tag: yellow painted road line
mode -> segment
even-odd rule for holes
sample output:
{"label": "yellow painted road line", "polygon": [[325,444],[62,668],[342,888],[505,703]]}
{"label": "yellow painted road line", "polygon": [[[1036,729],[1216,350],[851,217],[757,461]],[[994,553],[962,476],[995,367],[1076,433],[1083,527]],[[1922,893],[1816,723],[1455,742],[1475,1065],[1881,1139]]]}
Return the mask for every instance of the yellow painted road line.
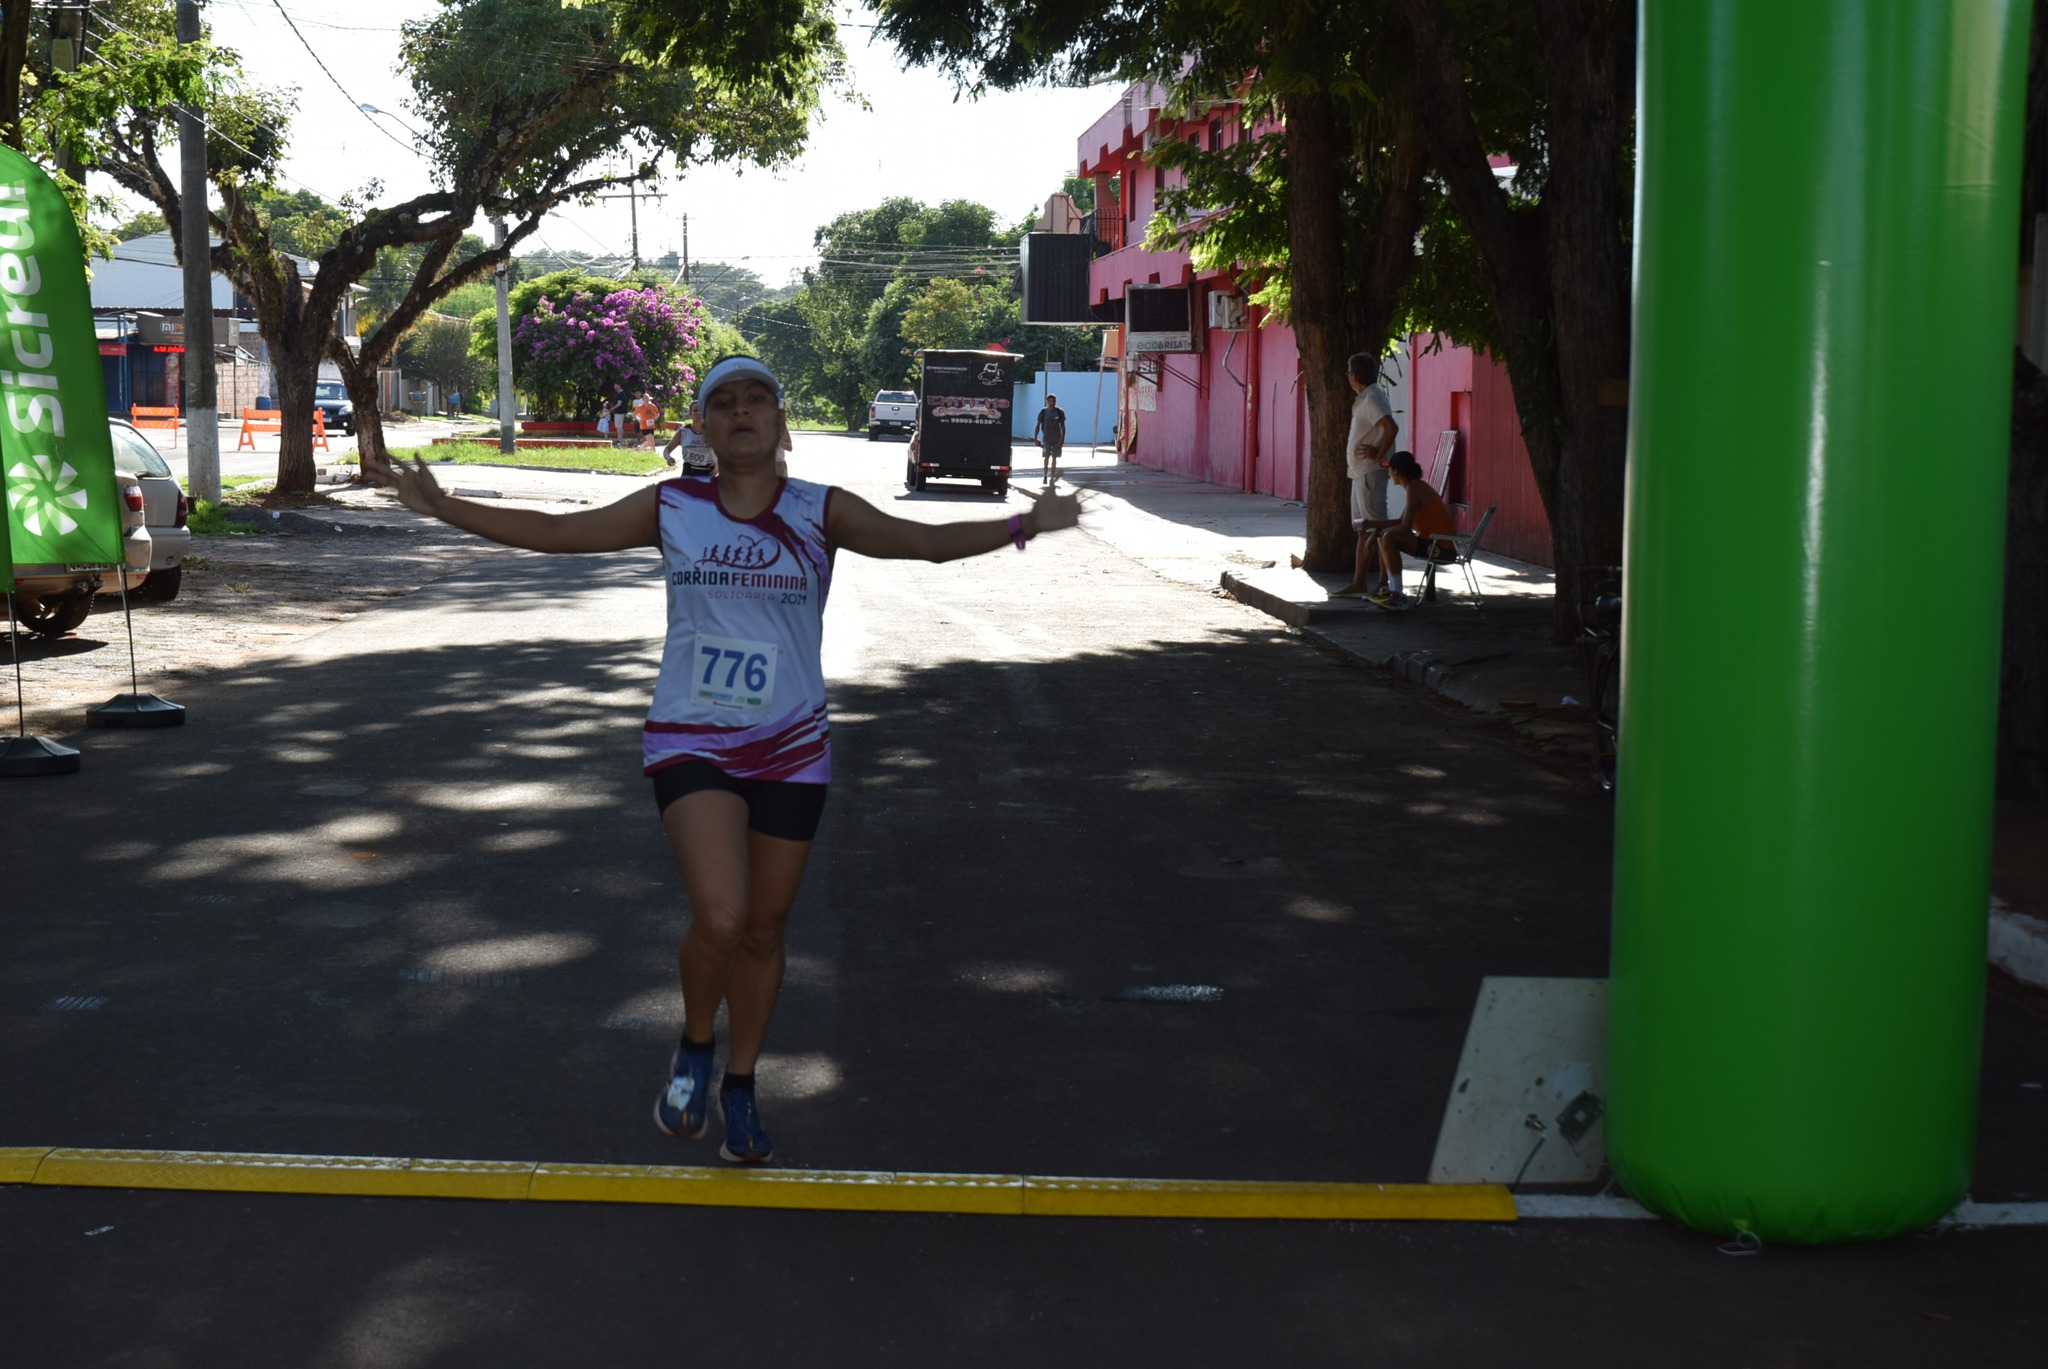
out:
{"label": "yellow painted road line", "polygon": [[531,1163],[364,1157],[337,1157],[252,1153],[58,1149],[50,1150],[36,1170],[33,1182],[39,1186],[74,1186],[374,1196],[500,1199],[525,1199],[535,1165]]}
{"label": "yellow painted road line", "polygon": [[1504,1186],[1245,1182],[546,1163],[242,1153],[52,1148],[0,1148],[0,1182],[41,1185],[313,1194],[1006,1215],[1288,1220],[1515,1221],[1516,1204]]}
{"label": "yellow painted road line", "polygon": [[49,1153],[49,1147],[0,1147],[0,1184],[23,1184],[32,1182],[42,1159]]}
{"label": "yellow painted road line", "polygon": [[1514,1200],[1504,1185],[1291,1183],[1063,1178],[1026,1178],[1024,1211],[1029,1215],[1346,1220],[1515,1221],[1517,1216]]}
{"label": "yellow painted road line", "polygon": [[1017,1215],[1024,1213],[1024,1179],[1014,1176],[684,1167],[544,1164],[536,1167],[530,1198],[543,1201],[617,1202],[803,1209]]}

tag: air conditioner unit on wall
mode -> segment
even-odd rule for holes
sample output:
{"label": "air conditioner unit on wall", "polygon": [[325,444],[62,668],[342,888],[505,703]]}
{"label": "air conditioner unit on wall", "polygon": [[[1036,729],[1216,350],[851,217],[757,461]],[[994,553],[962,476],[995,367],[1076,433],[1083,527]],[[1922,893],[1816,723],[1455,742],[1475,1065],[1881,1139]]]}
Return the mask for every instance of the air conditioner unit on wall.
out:
{"label": "air conditioner unit on wall", "polygon": [[1225,330],[1237,330],[1247,327],[1247,312],[1245,298],[1241,295],[1226,291],[1215,291],[1207,295],[1207,322],[1210,329]]}

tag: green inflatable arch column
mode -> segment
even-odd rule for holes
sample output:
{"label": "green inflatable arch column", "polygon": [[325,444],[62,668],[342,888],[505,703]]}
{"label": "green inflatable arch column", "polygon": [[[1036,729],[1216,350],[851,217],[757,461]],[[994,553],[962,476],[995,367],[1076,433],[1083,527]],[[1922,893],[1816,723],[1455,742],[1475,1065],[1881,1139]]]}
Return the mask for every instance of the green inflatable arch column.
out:
{"label": "green inflatable arch column", "polygon": [[1882,1237],[1935,1220],[1965,1195],[1972,1162],[1983,991],[2027,4],[2011,0],[1645,0],[1641,32],[1638,221],[1610,1041],[1609,1156],[1631,1196],[1694,1227],[1782,1242]]}

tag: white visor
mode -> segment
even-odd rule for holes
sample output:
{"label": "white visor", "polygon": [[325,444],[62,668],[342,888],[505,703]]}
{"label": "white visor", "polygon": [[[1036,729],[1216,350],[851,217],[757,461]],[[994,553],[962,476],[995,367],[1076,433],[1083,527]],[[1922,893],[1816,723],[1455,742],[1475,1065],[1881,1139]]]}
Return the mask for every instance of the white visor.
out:
{"label": "white visor", "polygon": [[757,379],[768,385],[774,395],[778,409],[783,406],[783,391],[779,381],[768,367],[758,359],[744,356],[733,356],[725,359],[713,366],[700,385],[694,403],[699,406],[707,405],[710,397],[715,390],[727,382],[742,379]]}

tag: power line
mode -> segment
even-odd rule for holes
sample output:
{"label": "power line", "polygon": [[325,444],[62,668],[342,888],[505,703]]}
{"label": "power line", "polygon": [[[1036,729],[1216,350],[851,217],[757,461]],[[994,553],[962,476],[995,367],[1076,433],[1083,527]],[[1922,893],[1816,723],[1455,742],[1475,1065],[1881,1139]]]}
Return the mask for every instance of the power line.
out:
{"label": "power line", "polygon": [[[301,15],[299,20],[310,27],[347,32],[384,33],[398,34],[401,30],[396,26],[338,24],[327,20],[311,18]],[[227,4],[246,13],[250,13],[250,5],[242,0],[224,0]],[[222,0],[215,0],[217,4]]]}
{"label": "power line", "polygon": [[282,4],[282,0],[272,0],[276,10],[315,63],[335,87],[363,117],[364,121],[374,127],[389,140],[417,156],[419,152],[417,147],[410,145],[399,139],[370,116],[368,112],[361,109],[358,102],[326,65],[318,53],[306,39]]}
{"label": "power line", "polygon": [[[214,125],[195,109],[195,116],[200,126],[210,135],[219,139],[253,159],[262,160],[255,151]],[[272,173],[279,179],[289,182],[329,203],[336,203],[341,197],[334,196],[279,169]],[[112,21],[96,10],[89,9],[85,12],[88,22],[96,22],[113,31],[143,41],[147,41],[143,36]]]}

